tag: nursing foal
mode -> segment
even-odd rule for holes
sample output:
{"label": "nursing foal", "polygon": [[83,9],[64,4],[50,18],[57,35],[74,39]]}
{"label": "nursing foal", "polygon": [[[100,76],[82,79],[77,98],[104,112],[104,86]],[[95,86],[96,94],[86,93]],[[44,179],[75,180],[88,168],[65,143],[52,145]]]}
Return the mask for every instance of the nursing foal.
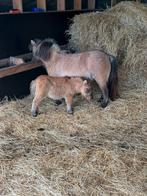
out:
{"label": "nursing foal", "polygon": [[66,77],[51,77],[47,75],[41,75],[31,82],[30,89],[31,94],[34,98],[32,104],[31,112],[34,117],[37,116],[38,112],[38,108],[42,100],[46,97],[48,97],[59,102],[62,98],[64,98],[67,106],[67,111],[70,115],[71,114],[73,113],[72,106],[72,100],[74,95],[78,93],[81,93],[89,102],[91,99],[91,91],[90,84],[85,79],[84,82],[81,78],[77,77],[70,77],[72,78]]}
{"label": "nursing foal", "polygon": [[83,77],[88,78],[92,80],[95,80],[99,86],[101,90],[102,94],[100,101],[101,101],[101,107],[106,107],[108,103],[109,99],[114,100],[118,97],[118,84],[117,69],[117,65],[115,57],[112,56],[105,53],[101,51],[96,50],[90,51],[86,51],[84,52],[71,54],[63,52],[62,51],[57,43],[52,39],[44,39],[46,40],[36,42],[32,40],[31,41],[32,48],[33,54],[35,58],[41,60],[45,67],[48,73],[48,75],[55,77],[62,77],[66,76],[73,77],[73,76],[78,77]]}

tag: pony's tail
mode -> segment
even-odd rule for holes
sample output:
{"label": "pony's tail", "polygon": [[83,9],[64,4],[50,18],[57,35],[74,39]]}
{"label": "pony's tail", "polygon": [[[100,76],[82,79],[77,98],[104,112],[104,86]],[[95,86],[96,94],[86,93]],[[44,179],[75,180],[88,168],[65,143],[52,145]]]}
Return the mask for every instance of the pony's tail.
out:
{"label": "pony's tail", "polygon": [[111,69],[108,81],[108,82],[109,98],[113,101],[119,97],[118,88],[118,64],[116,58],[116,57],[110,55],[110,57],[109,55],[111,65]]}
{"label": "pony's tail", "polygon": [[35,96],[36,86],[36,81],[34,79],[30,84],[30,94],[33,98]]}

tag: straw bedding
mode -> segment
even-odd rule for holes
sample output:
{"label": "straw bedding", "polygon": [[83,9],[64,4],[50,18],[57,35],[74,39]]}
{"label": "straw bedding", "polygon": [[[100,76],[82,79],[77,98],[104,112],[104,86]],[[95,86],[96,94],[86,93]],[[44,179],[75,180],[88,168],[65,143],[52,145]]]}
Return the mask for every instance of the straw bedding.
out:
{"label": "straw bedding", "polygon": [[147,7],[141,4],[134,2],[121,2],[112,8],[107,10],[103,12],[89,13],[77,15],[74,17],[69,29],[67,32],[68,36],[70,37],[69,44],[71,48],[77,51],[82,51],[86,50],[99,49],[103,50],[108,53],[116,56],[119,64],[119,76],[120,86],[125,85],[129,87],[132,86],[139,87],[145,89],[147,88],[147,82],[146,78],[147,68],[147,22]]}
{"label": "straw bedding", "polygon": [[79,96],[74,97],[74,108],[75,112],[73,116],[66,113],[65,103],[60,106],[55,106],[51,100],[45,99],[40,108],[40,115],[36,118],[31,117],[30,112],[32,97],[27,97],[22,100],[8,102],[4,100],[0,107],[0,191],[1,195],[29,196],[36,195],[106,195],[121,195],[144,196],[147,194],[146,190],[147,161],[146,157],[147,153],[146,138],[147,116],[147,104],[146,102],[147,94],[140,90],[133,90],[128,91],[124,88],[122,97],[116,101],[111,103],[106,109],[101,109],[98,105],[97,100],[99,96],[98,91],[94,90],[94,100],[89,104]]}

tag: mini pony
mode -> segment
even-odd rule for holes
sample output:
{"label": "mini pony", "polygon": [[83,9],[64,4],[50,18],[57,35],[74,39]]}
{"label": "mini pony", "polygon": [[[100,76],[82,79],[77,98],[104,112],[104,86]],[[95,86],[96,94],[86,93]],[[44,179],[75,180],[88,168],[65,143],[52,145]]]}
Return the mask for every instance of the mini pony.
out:
{"label": "mini pony", "polygon": [[57,102],[55,103],[59,104],[63,102],[59,101],[63,98],[64,98],[67,106],[67,113],[71,114],[73,113],[72,106],[72,100],[74,95],[78,93],[81,93],[89,102],[91,99],[91,93],[90,86],[86,80],[83,81],[81,78],[75,77],[70,77],[72,78],[66,77],[50,77],[47,75],[42,75],[38,77],[36,78],[38,79],[33,80],[30,85],[30,90],[31,94],[34,98],[32,104],[31,112],[34,117],[37,116],[38,112],[38,108],[43,98],[48,97],[54,100],[57,100]]}
{"label": "mini pony", "polygon": [[83,77],[88,78],[92,80],[95,80],[99,86],[102,93],[102,95],[100,99],[102,109],[103,108],[105,108],[108,104],[109,99],[114,100],[119,97],[118,90],[118,86],[117,65],[116,58],[110,55],[98,50],[88,51],[77,53],[70,54],[68,53],[62,52],[62,51],[56,41],[52,39],[45,39],[45,40],[37,42],[31,40],[32,49],[34,57],[39,60],[41,60],[45,67],[47,71],[48,75],[55,77],[66,77],[64,76],[73,77]]}

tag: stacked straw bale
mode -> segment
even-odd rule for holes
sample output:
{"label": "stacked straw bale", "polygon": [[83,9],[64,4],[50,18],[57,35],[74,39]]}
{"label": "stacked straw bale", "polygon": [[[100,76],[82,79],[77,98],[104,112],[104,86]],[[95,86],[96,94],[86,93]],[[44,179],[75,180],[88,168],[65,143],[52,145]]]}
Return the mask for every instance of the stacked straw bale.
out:
{"label": "stacked straw bale", "polygon": [[134,86],[140,88],[147,89],[147,7],[141,4],[134,2],[121,2],[112,8],[107,10],[103,12],[89,13],[77,15],[73,18],[73,23],[71,24],[67,33],[70,37],[69,42],[69,47],[77,51],[82,51],[86,50],[99,49],[104,50],[104,51],[117,57],[119,64],[119,71],[120,85],[126,85],[130,87]]}

